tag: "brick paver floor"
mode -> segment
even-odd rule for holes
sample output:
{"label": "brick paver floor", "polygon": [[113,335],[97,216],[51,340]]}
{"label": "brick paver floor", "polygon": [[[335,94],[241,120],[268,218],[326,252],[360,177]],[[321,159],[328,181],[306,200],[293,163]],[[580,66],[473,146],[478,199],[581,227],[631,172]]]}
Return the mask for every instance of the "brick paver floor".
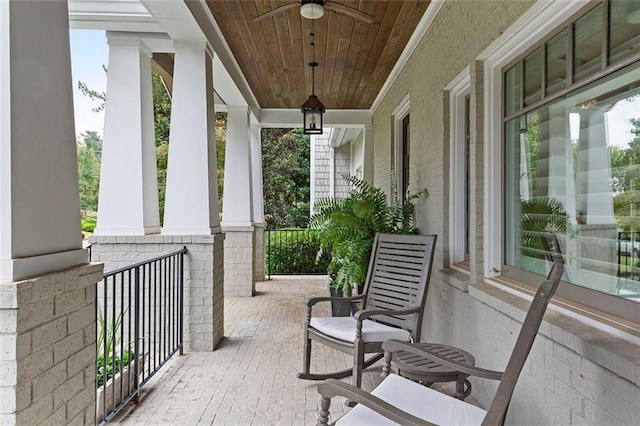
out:
{"label": "brick paver floor", "polygon": [[[204,424],[227,425],[314,425],[317,418],[317,382],[297,379],[295,374],[301,369],[303,340],[304,302],[308,297],[327,294],[326,277],[277,277],[269,281],[257,283],[257,295],[253,297],[226,297],[225,302],[225,339],[214,352],[197,352],[173,357],[167,364],[141,391],[141,404],[128,406],[114,419],[112,423],[133,424],[174,424],[189,425]],[[347,368],[352,364],[351,357],[326,347],[313,343],[312,371],[330,371]],[[371,390],[380,380],[381,361],[366,371],[363,378],[363,389]],[[338,417],[348,410],[343,401],[333,400],[331,407],[332,420]],[[329,315],[329,305],[325,306],[323,313]]]}

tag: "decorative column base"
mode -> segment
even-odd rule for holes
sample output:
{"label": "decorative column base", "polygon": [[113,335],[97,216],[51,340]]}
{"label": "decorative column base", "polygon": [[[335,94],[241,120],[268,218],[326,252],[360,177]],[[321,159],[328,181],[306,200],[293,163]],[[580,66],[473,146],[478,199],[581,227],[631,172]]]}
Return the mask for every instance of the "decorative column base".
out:
{"label": "decorative column base", "polygon": [[95,236],[90,238],[92,253],[92,261],[103,262],[107,271],[126,266],[158,256],[176,251],[186,246],[188,251],[185,257],[184,286],[184,350],[188,352],[214,350],[223,337],[224,329],[224,234],[218,233],[211,235],[161,235],[139,236]]}
{"label": "decorative column base", "polygon": [[225,234],[224,281],[224,291],[226,296],[254,296],[256,292],[255,287],[255,259],[254,255],[255,239],[255,228],[252,226],[231,226],[227,227],[223,226],[222,229]]}
{"label": "decorative column base", "polygon": [[95,285],[103,277],[103,264],[80,266],[19,281],[0,284],[0,424],[95,424],[95,366],[96,344],[95,301]]}

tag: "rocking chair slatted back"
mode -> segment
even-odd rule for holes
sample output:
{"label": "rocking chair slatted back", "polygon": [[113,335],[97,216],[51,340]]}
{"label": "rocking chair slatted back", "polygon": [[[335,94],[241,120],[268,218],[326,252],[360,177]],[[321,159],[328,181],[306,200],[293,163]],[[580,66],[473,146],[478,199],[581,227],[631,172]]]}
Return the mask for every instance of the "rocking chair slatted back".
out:
{"label": "rocking chair slatted back", "polygon": [[[429,280],[436,239],[436,235],[410,235],[378,234],[375,240],[364,290],[366,297],[364,304],[364,309],[398,310],[412,308],[418,306],[424,306],[427,294]],[[371,317],[373,320],[405,329],[411,332],[413,338],[419,340],[421,326],[420,313],[410,315],[401,316],[379,315]]]}

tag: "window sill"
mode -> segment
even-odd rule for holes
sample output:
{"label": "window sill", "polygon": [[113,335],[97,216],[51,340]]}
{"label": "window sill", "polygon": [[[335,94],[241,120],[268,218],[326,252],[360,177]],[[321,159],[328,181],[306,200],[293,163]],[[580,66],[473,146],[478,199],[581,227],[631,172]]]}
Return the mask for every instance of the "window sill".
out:
{"label": "window sill", "polygon": [[443,275],[444,282],[448,284],[465,293],[469,291],[469,280],[470,282],[469,272],[462,269],[456,268],[453,264],[452,267],[440,270]]}

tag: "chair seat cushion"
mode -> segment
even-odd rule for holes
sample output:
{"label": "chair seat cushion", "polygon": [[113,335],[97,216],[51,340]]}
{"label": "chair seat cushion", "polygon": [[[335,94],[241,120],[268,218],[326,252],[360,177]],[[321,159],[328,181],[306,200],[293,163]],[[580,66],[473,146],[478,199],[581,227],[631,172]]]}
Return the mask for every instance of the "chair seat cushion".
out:
{"label": "chair seat cushion", "polygon": [[[355,339],[356,327],[356,320],[352,317],[312,317],[310,323],[311,327],[326,335],[345,341],[353,343]],[[395,339],[403,341],[410,341],[410,333],[406,330],[393,327],[370,320],[364,320],[362,328],[362,339],[364,343],[375,342],[383,342],[390,339]]]}
{"label": "chair seat cushion", "polygon": [[[406,379],[392,373],[384,379],[371,393],[379,398],[408,413],[432,423],[439,425],[480,425],[486,414],[485,410]],[[369,426],[376,425],[395,425],[397,424],[359,403],[351,410],[336,422],[336,425],[345,426],[365,425]]]}

